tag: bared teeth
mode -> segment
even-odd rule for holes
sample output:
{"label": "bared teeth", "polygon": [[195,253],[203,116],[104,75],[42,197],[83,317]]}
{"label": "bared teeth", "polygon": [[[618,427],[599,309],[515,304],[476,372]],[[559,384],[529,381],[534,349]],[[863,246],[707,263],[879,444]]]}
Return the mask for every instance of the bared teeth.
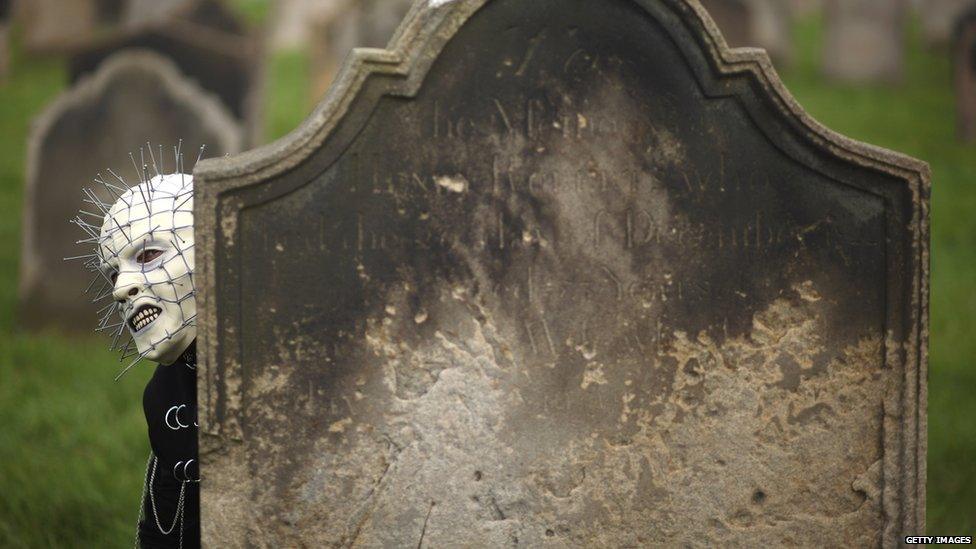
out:
{"label": "bared teeth", "polygon": [[130,321],[130,325],[135,331],[139,331],[155,321],[160,316],[162,311],[158,307],[146,306],[134,315]]}

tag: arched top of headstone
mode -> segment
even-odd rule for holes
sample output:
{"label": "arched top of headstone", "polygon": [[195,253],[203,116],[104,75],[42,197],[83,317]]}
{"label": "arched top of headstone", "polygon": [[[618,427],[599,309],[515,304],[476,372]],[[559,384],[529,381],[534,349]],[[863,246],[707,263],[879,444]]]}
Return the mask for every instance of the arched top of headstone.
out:
{"label": "arched top of headstone", "polygon": [[[151,51],[134,49],[120,52],[108,58],[97,71],[81,79],[74,87],[57,97],[34,121],[29,155],[28,166],[37,165],[35,155],[41,152],[39,144],[46,136],[52,127],[72,111],[87,107],[108,89],[121,75],[144,72],[146,78],[158,83],[167,93],[190,109],[194,110],[206,127],[215,129],[223,142],[213,144],[221,150],[230,151],[241,151],[241,132],[228,108],[221,102],[217,96],[202,89],[193,81],[186,79],[171,60]],[[138,147],[138,143],[133,143],[133,147]]]}
{"label": "arched top of headstone", "polygon": [[[300,163],[324,140],[342,117],[356,104],[376,100],[355,101],[368,81],[383,80],[383,93],[393,96],[411,97],[416,93],[441,49],[459,32],[470,17],[491,0],[417,0],[386,49],[357,48],[350,55],[329,91],[310,116],[294,131],[279,140],[232,158],[211,160],[200,165],[200,176],[213,181],[246,174],[255,178],[271,177]],[[776,113],[783,124],[790,125],[814,147],[828,149],[839,157],[881,170],[918,185],[919,193],[930,177],[927,164],[906,155],[854,140],[833,131],[817,121],[796,101],[780,79],[765,51],[759,48],[731,48],[705,9],[695,0],[631,0],[653,17],[669,24],[668,31],[689,57],[702,85],[715,95],[732,93],[750,97],[751,101],[766,102],[771,113]]]}

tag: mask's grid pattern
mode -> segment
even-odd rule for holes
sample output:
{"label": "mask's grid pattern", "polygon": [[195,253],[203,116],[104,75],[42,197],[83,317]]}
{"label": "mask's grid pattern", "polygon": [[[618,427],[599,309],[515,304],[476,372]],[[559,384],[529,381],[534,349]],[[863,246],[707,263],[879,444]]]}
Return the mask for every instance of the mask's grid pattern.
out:
{"label": "mask's grid pattern", "polygon": [[[95,208],[95,213],[83,209],[71,222],[81,228],[87,236],[76,243],[94,246],[90,253],[66,259],[83,261],[85,268],[95,276],[85,291],[96,305],[108,301],[97,310],[98,325],[95,331],[108,333],[112,337],[111,349],[120,351],[120,362],[132,359],[114,379],[119,379],[138,362],[184,331],[196,325],[195,300],[194,270],[188,256],[193,250],[192,177],[184,174],[181,142],[173,148],[174,172],[166,174],[161,145],[156,155],[149,143],[139,151],[139,164],[133,154],[129,155],[139,179],[139,184],[131,188],[124,178],[111,169],[106,170],[112,178],[104,178],[101,173],[94,179],[114,200],[113,205],[102,201],[91,188],[83,188],[85,203]],[[180,326],[149,342],[143,349],[137,347],[126,317],[131,312],[125,300],[115,298],[119,280],[128,282],[124,288],[138,287],[140,293],[149,296],[162,308],[167,304],[175,305],[180,315]],[[142,246],[144,254],[152,241],[165,241],[170,251],[160,259],[129,267],[119,256],[135,242]],[[154,291],[161,285],[170,285],[170,292]],[[202,158],[204,147],[200,147],[197,162]],[[165,298],[167,293],[176,297]]]}

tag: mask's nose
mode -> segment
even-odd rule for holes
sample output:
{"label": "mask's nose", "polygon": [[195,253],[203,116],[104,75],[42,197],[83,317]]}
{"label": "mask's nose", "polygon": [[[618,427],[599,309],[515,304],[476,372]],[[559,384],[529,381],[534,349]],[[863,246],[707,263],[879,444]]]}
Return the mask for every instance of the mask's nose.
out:
{"label": "mask's nose", "polygon": [[114,299],[120,303],[124,303],[125,301],[135,297],[140,293],[141,283],[141,278],[135,275],[120,275],[117,280],[113,294]]}

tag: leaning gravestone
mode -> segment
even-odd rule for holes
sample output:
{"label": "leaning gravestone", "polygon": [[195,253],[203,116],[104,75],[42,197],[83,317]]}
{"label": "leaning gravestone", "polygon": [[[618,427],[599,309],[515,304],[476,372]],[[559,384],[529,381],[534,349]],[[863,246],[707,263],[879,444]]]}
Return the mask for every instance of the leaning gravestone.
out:
{"label": "leaning gravestone", "polygon": [[972,9],[961,16],[957,22],[953,49],[958,126],[960,138],[964,141],[976,141],[976,4]]}
{"label": "leaning gravestone", "polygon": [[259,41],[233,13],[217,0],[184,0],[173,5],[158,5],[147,13],[129,13],[129,25],[76,53],[69,61],[69,72],[72,83],[96,70],[104,60],[117,52],[136,48],[154,51],[172,60],[186,76],[194,80],[204,89],[218,96],[246,130],[248,143],[252,144],[261,142],[263,89],[261,81],[263,72],[262,47]]}
{"label": "leaning gravestone", "polygon": [[824,73],[833,80],[854,83],[887,82],[895,81],[901,78],[904,52],[905,0],[825,0],[825,31],[823,57]]}
{"label": "leaning gravestone", "polygon": [[417,4],[387,50],[357,50],[320,106],[300,128],[275,145],[237,157],[209,160],[195,169],[201,304],[199,388],[204,542],[212,546],[406,546],[897,545],[904,535],[924,531],[928,168],[918,161],[838,136],[811,120],[785,91],[763,53],[726,49],[698,3],[685,0],[458,0]]}
{"label": "leaning gravestone", "polygon": [[[91,182],[99,173],[110,178],[109,167],[132,182],[139,180],[127,154],[148,142],[163,145],[166,159],[172,159],[172,147],[182,138],[184,151],[193,151],[206,143],[208,156],[241,151],[241,131],[219,101],[183,78],[171,62],[149,52],[128,52],[109,58],[95,75],[80,82],[59,97],[36,121],[29,141],[19,296],[21,322],[29,328],[55,327],[68,331],[88,331],[93,326],[92,310],[81,297],[91,279],[78,269],[64,269],[63,258],[79,255],[80,230],[66,221],[75,217],[80,209],[91,211],[94,206],[83,204],[82,187],[102,188]],[[197,158],[192,154],[186,154],[188,160]],[[99,198],[109,202],[107,195]]]}

